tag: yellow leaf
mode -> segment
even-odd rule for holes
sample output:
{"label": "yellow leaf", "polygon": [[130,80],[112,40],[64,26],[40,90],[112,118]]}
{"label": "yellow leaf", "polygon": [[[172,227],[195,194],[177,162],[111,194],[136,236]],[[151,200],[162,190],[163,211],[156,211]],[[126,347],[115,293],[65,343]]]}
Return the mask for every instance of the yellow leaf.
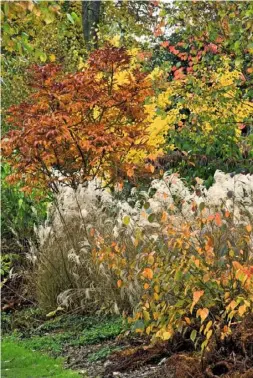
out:
{"label": "yellow leaf", "polygon": [[159,295],[156,293],[154,293],[154,296],[153,296],[155,300],[159,300]]}
{"label": "yellow leaf", "polygon": [[147,311],[143,311],[143,317],[146,322],[150,320],[150,315]]}
{"label": "yellow leaf", "polygon": [[245,305],[246,304],[242,305],[238,308],[238,313],[240,316],[244,316],[242,315],[246,312],[247,308]]}
{"label": "yellow leaf", "polygon": [[229,299],[230,295],[230,292],[225,292],[224,297],[225,299]]}
{"label": "yellow leaf", "polygon": [[30,12],[32,12],[32,11],[34,7],[34,3],[29,1],[27,7]]}
{"label": "yellow leaf", "polygon": [[198,177],[196,177],[195,180],[198,185],[202,185],[204,181],[204,180]]}
{"label": "yellow leaf", "polygon": [[207,332],[206,339],[209,340],[213,332],[214,331],[210,330]]}
{"label": "yellow leaf", "polygon": [[143,329],[139,329],[141,328],[137,329],[139,328],[135,329],[136,334],[137,333],[141,333],[139,334],[143,333]]}
{"label": "yellow leaf", "polygon": [[171,338],[172,334],[172,332],[170,331],[166,331],[161,333],[161,338],[164,340],[169,340]]}
{"label": "yellow leaf", "polygon": [[52,53],[49,57],[49,59],[51,62],[55,62],[56,58],[57,57],[53,54]]}
{"label": "yellow leaf", "polygon": [[146,333],[149,335],[151,331],[151,327],[149,325],[146,329]]}
{"label": "yellow leaf", "polygon": [[148,263],[151,265],[155,264],[154,263],[154,258],[152,254],[151,253],[148,257]]}
{"label": "yellow leaf", "polygon": [[149,289],[150,285],[147,283],[144,284],[144,288],[145,290]]}
{"label": "yellow leaf", "polygon": [[158,293],[159,293],[160,289],[161,288],[157,285],[155,285],[154,288],[155,292]]}
{"label": "yellow leaf", "polygon": [[110,41],[111,45],[116,46],[114,47],[119,47],[120,43],[120,37],[119,35],[115,35]]}
{"label": "yellow leaf", "polygon": [[209,330],[213,323],[211,320],[207,323],[207,325],[204,331],[204,334],[206,334]]}
{"label": "yellow leaf", "polygon": [[48,313],[47,315],[46,313],[46,317],[50,318],[51,317],[55,316],[58,312],[64,310],[63,308],[59,306],[58,308],[57,306],[57,309]]}

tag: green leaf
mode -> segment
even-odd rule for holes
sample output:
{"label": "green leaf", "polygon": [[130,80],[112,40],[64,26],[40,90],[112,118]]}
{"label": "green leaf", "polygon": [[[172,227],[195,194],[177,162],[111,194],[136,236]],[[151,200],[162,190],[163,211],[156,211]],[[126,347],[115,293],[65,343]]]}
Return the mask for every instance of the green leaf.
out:
{"label": "green leaf", "polygon": [[178,270],[175,275],[175,280],[177,281],[181,280],[182,276],[182,271],[180,270]]}
{"label": "green leaf", "polygon": [[139,320],[135,322],[133,328],[135,330],[139,329],[143,330],[145,326],[144,327],[144,323],[143,320]]}
{"label": "green leaf", "polygon": [[39,56],[39,57],[41,61],[42,62],[46,62],[47,58],[47,55],[43,52],[41,52]]}
{"label": "green leaf", "polygon": [[71,12],[71,16],[74,21],[75,23],[75,21],[79,21],[79,17],[78,16],[75,12]]}
{"label": "green leaf", "polygon": [[202,211],[205,207],[205,203],[203,202],[202,201],[199,205],[199,210]]}
{"label": "green leaf", "polygon": [[53,23],[55,19],[54,15],[51,13],[47,12],[45,18],[44,16],[44,21],[46,24],[47,25]]}
{"label": "green leaf", "polygon": [[195,329],[193,330],[192,331],[190,337],[190,338],[192,341],[193,343],[195,340],[197,335],[197,331]]}
{"label": "green leaf", "polygon": [[240,49],[240,45],[241,45],[240,41],[236,41],[234,44],[234,49],[236,50]]}
{"label": "green leaf", "polygon": [[155,214],[153,213],[149,215],[148,220],[151,224],[155,219]]}
{"label": "green leaf", "polygon": [[243,60],[241,59],[236,59],[235,62],[235,66],[236,68],[240,68],[242,66],[243,62]]}
{"label": "green leaf", "polygon": [[75,22],[72,16],[70,16],[72,15],[68,13],[67,16],[67,18],[73,25]]}
{"label": "green leaf", "polygon": [[149,209],[150,205],[150,203],[148,202],[146,202],[143,207],[145,208],[143,209]]}

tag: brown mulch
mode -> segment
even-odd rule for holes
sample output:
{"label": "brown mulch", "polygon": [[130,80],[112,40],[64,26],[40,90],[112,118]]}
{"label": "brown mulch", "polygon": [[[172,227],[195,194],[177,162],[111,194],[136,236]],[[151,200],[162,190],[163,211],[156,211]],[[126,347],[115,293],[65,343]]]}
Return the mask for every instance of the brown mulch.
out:
{"label": "brown mulch", "polygon": [[235,325],[231,335],[223,341],[216,341],[214,337],[210,343],[209,349],[202,358],[193,349],[193,345],[190,344],[188,340],[183,341],[179,334],[174,342],[166,342],[150,345],[132,348],[117,352],[111,355],[107,363],[103,377],[125,377],[168,378],[215,378],[219,377],[226,378],[253,378],[253,314],[251,314],[240,324]]}

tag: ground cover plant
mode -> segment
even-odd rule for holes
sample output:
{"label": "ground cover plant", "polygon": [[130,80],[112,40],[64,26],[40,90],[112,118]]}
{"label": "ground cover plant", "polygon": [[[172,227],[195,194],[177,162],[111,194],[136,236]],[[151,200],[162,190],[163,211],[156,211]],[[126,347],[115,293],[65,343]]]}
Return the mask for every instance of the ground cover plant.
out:
{"label": "ground cover plant", "polygon": [[25,310],[14,316],[10,316],[5,321],[6,325],[5,330],[6,338],[11,341],[15,341],[29,349],[45,352],[54,357],[58,357],[63,353],[65,346],[76,346],[98,344],[104,340],[108,340],[116,338],[123,330],[122,319],[118,317],[101,318],[97,317],[94,318],[86,316],[74,315],[59,315],[52,319],[46,318],[40,314],[35,320],[32,318],[36,317],[36,311],[29,311]]}
{"label": "ground cover plant", "polygon": [[[2,238],[1,277],[4,343],[4,375],[13,374],[25,356],[27,363],[23,375],[28,376],[34,368],[33,350],[40,365],[34,374],[61,376],[73,373],[61,369],[59,359],[54,366],[51,358],[65,357],[65,366],[92,377],[193,377],[252,377],[253,243],[253,159],[252,24],[253,8],[251,2],[175,1],[77,1],[3,1],[1,5],[2,31],[2,64],[3,114],[1,148],[2,154]],[[48,367],[59,371],[44,371],[48,360]]]}

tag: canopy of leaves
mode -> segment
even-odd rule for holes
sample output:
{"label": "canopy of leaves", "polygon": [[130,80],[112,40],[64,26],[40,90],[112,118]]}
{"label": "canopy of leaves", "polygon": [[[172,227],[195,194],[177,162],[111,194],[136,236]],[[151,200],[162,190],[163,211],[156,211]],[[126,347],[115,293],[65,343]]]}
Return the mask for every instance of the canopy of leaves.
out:
{"label": "canopy of leaves", "polygon": [[85,70],[74,74],[63,75],[60,67],[52,64],[41,67],[34,66],[32,84],[35,91],[31,94],[27,102],[10,108],[8,122],[12,124],[12,128],[5,136],[2,147],[4,155],[16,171],[9,179],[14,181],[23,180],[28,185],[27,189],[42,183],[56,189],[55,182],[59,181],[74,186],[98,176],[107,182],[113,181],[124,172],[128,172],[133,166],[125,160],[130,150],[146,149],[146,134],[147,124],[144,103],[145,98],[152,93],[149,79],[137,67],[131,71],[130,66],[131,58],[124,48],[106,47],[91,54]]}

